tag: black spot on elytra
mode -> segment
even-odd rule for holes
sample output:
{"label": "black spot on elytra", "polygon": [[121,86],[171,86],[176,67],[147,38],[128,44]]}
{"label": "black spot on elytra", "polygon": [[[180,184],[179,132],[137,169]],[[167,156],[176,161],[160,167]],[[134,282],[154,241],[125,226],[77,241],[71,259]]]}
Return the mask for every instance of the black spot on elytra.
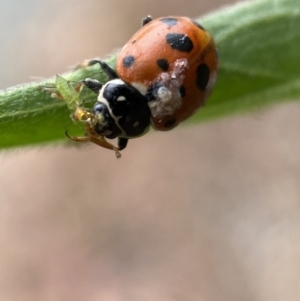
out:
{"label": "black spot on elytra", "polygon": [[163,71],[167,71],[169,68],[169,64],[167,60],[165,59],[159,59],[157,60],[157,64]]}
{"label": "black spot on elytra", "polygon": [[196,84],[198,88],[202,91],[204,91],[206,88],[207,84],[209,80],[210,71],[208,66],[207,65],[203,63],[198,66],[196,72]]}
{"label": "black spot on elytra", "polygon": [[128,68],[132,66],[135,60],[135,58],[133,56],[129,55],[130,56],[126,56],[123,60],[123,66],[126,68]]}
{"label": "black spot on elytra", "polygon": [[202,25],[195,21],[193,21],[194,25],[195,25],[200,29],[204,31],[205,31],[205,29]]}
{"label": "black spot on elytra", "polygon": [[171,33],[170,33],[166,35],[166,40],[167,42],[172,48],[181,52],[190,52],[193,48],[193,43],[191,39],[185,34]]}
{"label": "black spot on elytra", "polygon": [[171,27],[177,24],[178,23],[178,19],[174,18],[166,17],[168,18],[164,18],[160,19],[160,21],[166,24],[170,27]]}
{"label": "black spot on elytra", "polygon": [[174,118],[169,120],[164,124],[165,129],[166,128],[169,128],[173,126],[176,122],[176,119]]}
{"label": "black spot on elytra", "polygon": [[182,99],[183,98],[184,98],[186,94],[186,90],[184,86],[182,84],[179,89],[179,91]]}

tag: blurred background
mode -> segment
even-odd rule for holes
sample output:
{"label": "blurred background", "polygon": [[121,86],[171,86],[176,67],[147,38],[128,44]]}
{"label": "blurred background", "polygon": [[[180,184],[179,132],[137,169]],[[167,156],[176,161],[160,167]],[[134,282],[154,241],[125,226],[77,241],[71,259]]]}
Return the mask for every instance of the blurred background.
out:
{"label": "blurred background", "polygon": [[[77,148],[73,144],[12,150],[0,153],[0,301],[30,301],[101,300],[106,301],[167,300],[211,301],[300,300],[300,170],[299,103],[291,103],[248,115],[198,125],[182,126],[169,133],[152,133],[142,138],[131,141],[119,161],[113,153],[93,145]],[[48,77],[64,71],[87,58],[103,57],[123,45],[139,27],[142,16],[186,15],[193,18],[231,2],[230,0],[175,1],[145,0],[110,1],[98,0],[48,0],[1,0],[0,30],[0,89],[30,81],[35,77]]]}

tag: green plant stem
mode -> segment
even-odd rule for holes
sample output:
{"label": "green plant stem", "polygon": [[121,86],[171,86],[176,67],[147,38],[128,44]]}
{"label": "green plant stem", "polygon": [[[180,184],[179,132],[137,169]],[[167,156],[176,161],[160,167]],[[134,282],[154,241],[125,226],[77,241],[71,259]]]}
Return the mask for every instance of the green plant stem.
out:
{"label": "green plant stem", "polygon": [[[246,112],[272,104],[300,100],[300,8],[298,0],[261,0],[255,1],[243,2],[212,13],[197,20],[212,34],[218,47],[220,64],[217,83],[215,88],[205,107],[190,119],[191,122],[198,122],[239,113]],[[47,80],[21,85],[0,92],[0,149],[33,144],[49,143],[64,138],[63,133],[71,123],[68,110],[65,102],[51,98],[50,94],[45,92],[41,87],[54,83],[54,77]],[[79,69],[61,75],[71,81],[79,81],[87,77],[98,79],[103,82],[105,78],[97,66]],[[113,67],[115,64],[115,53],[107,62]],[[75,129],[80,135],[80,129]]]}

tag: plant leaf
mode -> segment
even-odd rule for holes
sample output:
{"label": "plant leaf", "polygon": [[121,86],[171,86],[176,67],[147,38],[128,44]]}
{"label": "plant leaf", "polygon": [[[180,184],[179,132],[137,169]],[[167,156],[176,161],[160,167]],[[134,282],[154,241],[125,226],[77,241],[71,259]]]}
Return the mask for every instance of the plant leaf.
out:
{"label": "plant leaf", "polygon": [[240,3],[208,15],[201,19],[202,24],[212,33],[218,48],[220,65],[218,78],[216,86],[205,108],[191,118],[191,121],[202,121],[217,117],[244,112],[279,102],[300,100],[300,57],[299,53],[300,45],[300,6],[298,0],[256,0]]}
{"label": "plant leaf", "polygon": [[[201,24],[212,34],[218,47],[220,64],[217,84],[206,106],[190,119],[194,122],[209,120],[217,117],[246,112],[272,104],[300,99],[300,6],[297,0],[255,0],[247,2],[242,2],[220,10],[198,19]],[[0,129],[1,133],[0,148],[12,147],[31,144],[51,142],[63,138],[63,133],[70,124],[74,127],[69,117],[69,113],[66,103],[52,98],[40,87],[54,83],[54,77],[46,81],[33,83],[16,87],[3,91],[0,95]],[[61,75],[68,80],[79,81],[87,77],[105,81],[105,77],[99,70],[99,65],[78,70]],[[115,55],[107,62],[113,67],[115,62]],[[72,128],[73,132],[83,133],[78,128]]]}

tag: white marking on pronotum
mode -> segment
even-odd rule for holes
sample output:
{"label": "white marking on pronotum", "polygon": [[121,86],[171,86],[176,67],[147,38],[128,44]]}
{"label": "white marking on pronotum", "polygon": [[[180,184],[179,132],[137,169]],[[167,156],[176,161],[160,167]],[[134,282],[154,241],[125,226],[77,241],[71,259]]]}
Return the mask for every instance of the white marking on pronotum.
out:
{"label": "white marking on pronotum", "polygon": [[133,82],[132,84],[131,82],[131,86],[132,86],[139,91],[142,95],[146,95],[148,89],[149,88],[141,83],[135,82]]}
{"label": "white marking on pronotum", "polygon": [[112,111],[110,106],[107,100],[103,95],[103,91],[104,91],[107,84],[113,83],[117,85],[122,85],[126,84],[120,79],[114,79],[105,84],[100,91],[99,95],[97,100],[102,103],[106,105],[112,118],[115,120],[116,124],[121,131],[122,132],[120,136],[126,137],[126,134],[122,128],[119,123],[119,119],[123,116],[115,116]]}
{"label": "white marking on pronotum", "polygon": [[120,95],[117,99],[117,101],[124,101],[127,99],[125,97],[121,95],[121,97]]}

